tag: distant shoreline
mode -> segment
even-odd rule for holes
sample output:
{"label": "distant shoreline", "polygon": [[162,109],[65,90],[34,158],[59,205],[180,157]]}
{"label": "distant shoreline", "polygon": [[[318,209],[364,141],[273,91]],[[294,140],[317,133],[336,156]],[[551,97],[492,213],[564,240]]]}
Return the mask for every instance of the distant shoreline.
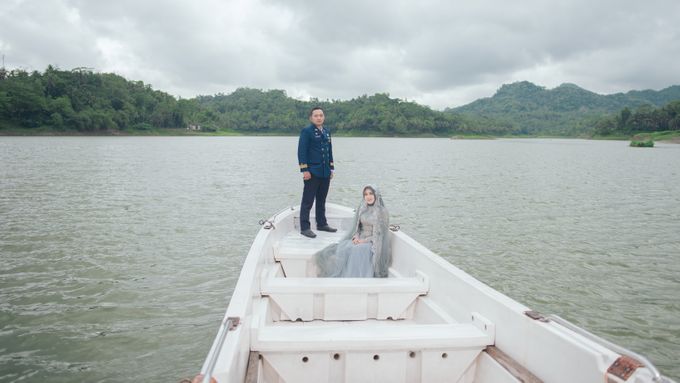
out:
{"label": "distant shoreline", "polygon": [[[278,132],[260,133],[256,134],[234,131],[223,131],[208,132],[188,131],[184,129],[167,129],[148,131],[111,131],[95,132],[61,131],[41,129],[18,128],[0,129],[0,137],[294,137],[298,134],[289,134]],[[660,142],[680,144],[680,130],[670,132],[646,133],[627,136],[597,136],[593,137],[577,136],[531,135],[472,135],[458,134],[449,136],[423,135],[395,135],[397,136],[334,133],[336,137],[388,138],[438,138],[456,140],[483,140],[506,139],[574,139],[628,141],[634,138],[644,137]]]}

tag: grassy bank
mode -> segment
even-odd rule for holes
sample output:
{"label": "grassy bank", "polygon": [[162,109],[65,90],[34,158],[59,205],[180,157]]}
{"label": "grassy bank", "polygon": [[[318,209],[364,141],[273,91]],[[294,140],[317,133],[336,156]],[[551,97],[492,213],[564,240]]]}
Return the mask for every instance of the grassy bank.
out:
{"label": "grassy bank", "polygon": [[665,131],[661,132],[655,132],[647,134],[638,135],[642,138],[647,138],[656,141],[670,141],[680,143],[680,131]]}
{"label": "grassy bank", "polygon": [[[298,132],[293,133],[283,132],[257,132],[255,131],[247,132],[224,129],[213,131],[192,131],[185,129],[162,129],[99,131],[56,130],[42,127],[36,128],[27,128],[2,125],[0,128],[0,136],[297,136]],[[366,132],[351,131],[347,132],[333,132],[334,137],[390,137],[413,138],[448,138],[448,136],[438,136],[431,134],[384,135],[377,132]],[[459,139],[492,139],[497,138],[492,136],[472,135],[459,135],[450,138]]]}
{"label": "grassy bank", "polygon": [[[5,121],[0,121],[0,136],[297,136],[297,132],[293,134],[281,132],[246,132],[227,129],[222,129],[214,131],[191,131],[183,128],[171,129],[126,130],[100,131],[57,130],[47,127],[27,128],[9,124]],[[640,133],[632,136],[628,135],[585,136],[519,135],[491,135],[469,134],[459,134],[451,136],[436,136],[432,134],[426,134],[394,135],[390,136],[382,135],[377,132],[354,131],[344,132],[334,132],[335,137],[390,137],[413,138],[449,138],[453,140],[473,139],[478,140],[491,140],[501,138],[519,138],[523,139],[530,138],[616,140],[629,140],[642,142],[649,141],[660,141],[676,143],[680,143],[680,130],[648,133]]]}
{"label": "grassy bank", "polygon": [[638,141],[642,142],[651,140],[654,141],[664,141],[669,142],[680,143],[680,131],[667,131],[657,132],[643,133],[639,133],[632,135],[617,135],[597,136],[590,137],[591,139],[604,140],[625,140]]}
{"label": "grassy bank", "polygon": [[492,140],[500,137],[491,136],[489,135],[454,135],[456,136],[451,136],[450,139],[455,140],[469,139],[480,140]]}
{"label": "grassy bank", "polygon": [[97,131],[89,131],[85,132],[74,130],[56,130],[49,128],[33,128],[11,127],[3,126],[0,130],[0,136],[239,136],[244,134],[231,130],[223,130],[212,132],[203,132],[191,131],[184,129],[161,129],[139,130],[119,130]]}

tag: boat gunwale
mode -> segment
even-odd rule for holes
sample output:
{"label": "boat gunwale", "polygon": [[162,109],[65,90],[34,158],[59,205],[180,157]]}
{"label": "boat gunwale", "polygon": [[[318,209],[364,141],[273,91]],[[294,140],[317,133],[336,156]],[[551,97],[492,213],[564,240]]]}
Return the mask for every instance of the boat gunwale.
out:
{"label": "boat gunwale", "polygon": [[[260,298],[255,296],[253,291],[259,284],[258,272],[265,270],[260,264],[275,263],[272,249],[267,250],[266,246],[272,244],[274,236],[282,236],[294,229],[295,214],[299,211],[299,206],[290,206],[271,216],[269,220],[261,222],[263,226],[256,235],[244,261],[223,320],[233,317],[241,318],[239,326],[232,332],[238,339],[238,344],[233,344],[234,337],[226,338],[225,345],[233,353],[242,354],[239,360],[225,360],[224,347],[218,360],[235,368],[226,368],[230,378],[228,381],[242,381],[246,371],[250,351],[252,319],[255,314],[255,304]],[[552,321],[543,322],[531,319],[524,314],[529,308],[472,276],[429,249],[401,231],[396,231],[391,234],[402,243],[414,249],[419,255],[424,256],[435,266],[444,272],[456,278],[458,282],[483,295],[493,303],[501,306],[506,313],[512,312],[515,324],[521,323],[520,328],[530,332],[535,336],[554,336],[553,341],[562,340],[561,346],[580,350],[591,357],[586,360],[595,360],[599,370],[605,371],[618,354],[614,350],[597,343],[570,329]],[[501,335],[501,349],[517,361],[532,368],[540,376],[548,368],[541,368],[540,361],[544,359],[526,346],[519,346],[510,340],[505,344]],[[349,217],[355,210],[339,205],[328,203],[326,211],[346,213]],[[202,370],[205,369],[219,339],[215,339]],[[283,235],[277,227],[285,223],[288,219],[291,224]],[[500,325],[497,329],[497,341],[504,330],[498,331]],[[265,256],[272,251],[271,262]],[[643,368],[642,378],[649,369]],[[272,227],[266,226],[267,221]]]}

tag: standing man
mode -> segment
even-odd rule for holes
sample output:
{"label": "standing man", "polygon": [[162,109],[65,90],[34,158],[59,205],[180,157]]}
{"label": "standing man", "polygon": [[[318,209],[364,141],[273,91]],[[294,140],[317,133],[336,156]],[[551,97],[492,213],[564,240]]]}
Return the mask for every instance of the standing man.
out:
{"label": "standing man", "polygon": [[309,218],[311,208],[316,199],[316,218],[317,230],[331,232],[338,231],[328,225],[325,214],[325,203],[334,169],[330,131],[323,126],[325,118],[322,108],[314,106],[309,115],[310,125],[301,131],[298,146],[298,157],[300,170],[303,176],[304,186],[300,214],[300,226],[301,234],[313,239],[317,235],[312,231]]}

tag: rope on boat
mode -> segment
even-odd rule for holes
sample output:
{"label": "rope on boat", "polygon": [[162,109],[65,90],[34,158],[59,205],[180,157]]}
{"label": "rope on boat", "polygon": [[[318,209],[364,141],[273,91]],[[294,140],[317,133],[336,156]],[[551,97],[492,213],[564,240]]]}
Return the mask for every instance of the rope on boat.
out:
{"label": "rope on boat", "polygon": [[398,231],[400,230],[400,226],[395,224],[391,224],[390,226],[389,224],[389,230],[393,231],[394,232]]}
{"label": "rope on boat", "polygon": [[259,221],[259,224],[264,227],[263,228],[268,230],[271,229],[276,229],[274,222],[277,216],[282,213],[286,211],[291,210],[291,211],[295,210],[293,206],[291,206],[280,211],[273,216],[272,216],[271,220],[265,220],[263,219]]}
{"label": "rope on boat", "polygon": [[271,229],[276,229],[276,228],[273,222],[269,220],[261,220],[260,219],[259,224],[263,226],[263,228],[268,230]]}

